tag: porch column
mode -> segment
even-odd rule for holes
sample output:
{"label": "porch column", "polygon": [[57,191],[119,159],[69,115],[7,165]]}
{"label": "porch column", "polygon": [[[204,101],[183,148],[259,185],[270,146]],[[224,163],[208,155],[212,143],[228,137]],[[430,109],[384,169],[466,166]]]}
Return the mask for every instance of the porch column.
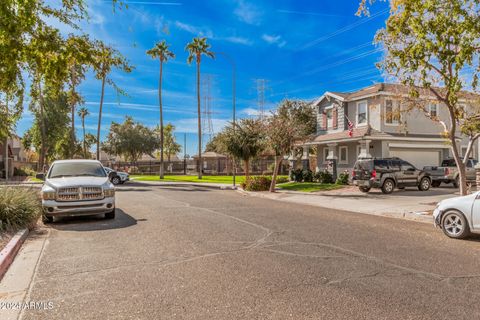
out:
{"label": "porch column", "polygon": [[324,159],[323,158],[323,150],[321,145],[319,143],[316,147],[316,166],[315,171],[318,172],[322,171]]}
{"label": "porch column", "polygon": [[361,147],[360,153],[358,157],[359,159],[372,158],[372,157],[369,151],[370,150],[370,146],[371,140],[362,140],[358,143],[360,143],[360,149]]}
{"label": "porch column", "polygon": [[303,146],[302,161],[302,166],[303,170],[309,169],[310,165],[309,164],[309,151],[310,147],[308,146]]}
{"label": "porch column", "polygon": [[337,151],[337,143],[332,143],[327,145],[328,147],[328,154],[327,158],[328,164],[328,171],[332,174],[334,181],[337,179],[337,162],[338,158]]}

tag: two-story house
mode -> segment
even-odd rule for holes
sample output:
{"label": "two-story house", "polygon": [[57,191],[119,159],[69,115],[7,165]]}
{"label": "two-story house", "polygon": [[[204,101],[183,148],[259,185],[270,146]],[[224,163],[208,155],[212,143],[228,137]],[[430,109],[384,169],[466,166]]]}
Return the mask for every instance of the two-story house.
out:
{"label": "two-story house", "polygon": [[[425,114],[425,110],[413,109],[408,112],[404,110],[404,102],[408,97],[407,88],[401,85],[380,83],[351,93],[326,92],[313,103],[317,113],[317,134],[315,138],[304,145],[304,154],[308,155],[307,148],[317,147],[317,170],[323,169],[331,159],[335,159],[337,164],[337,171],[351,170],[357,158],[382,157],[398,157],[408,161],[420,169],[427,165],[439,165],[442,160],[451,156],[451,151],[447,140],[442,135],[443,127],[437,122],[433,121]],[[448,120],[447,108],[442,108],[438,101],[427,93],[426,101],[428,101],[426,110],[432,118]],[[459,150],[462,155],[466,152],[468,140],[458,134]],[[470,156],[478,159],[480,148],[476,144]]]}

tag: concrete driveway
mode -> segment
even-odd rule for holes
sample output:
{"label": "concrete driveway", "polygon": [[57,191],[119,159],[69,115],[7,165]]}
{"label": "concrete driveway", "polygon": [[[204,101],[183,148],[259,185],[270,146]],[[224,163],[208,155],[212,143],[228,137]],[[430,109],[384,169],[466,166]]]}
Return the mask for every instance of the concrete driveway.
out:
{"label": "concrete driveway", "polygon": [[248,195],[301,204],[306,204],[330,209],[350,211],[367,214],[387,216],[412,219],[431,223],[431,212],[439,201],[459,195],[458,190],[450,187],[433,188],[425,192],[421,192],[416,188],[407,188],[403,190],[396,190],[391,194],[385,195],[378,189],[373,189],[367,193],[360,192],[357,187],[350,186],[343,189],[321,192],[308,193],[278,190],[275,194],[264,192],[248,193]]}
{"label": "concrete driveway", "polygon": [[[235,192],[184,186],[127,186],[119,187],[116,220],[105,220],[101,218],[64,219],[49,226],[29,239],[0,285],[0,301],[51,302],[51,308],[22,310],[19,319],[298,319],[480,319],[480,286],[480,244],[478,238],[462,241],[451,240],[430,225],[404,220],[373,216],[251,197]],[[17,315],[1,309],[0,319],[16,319]]]}

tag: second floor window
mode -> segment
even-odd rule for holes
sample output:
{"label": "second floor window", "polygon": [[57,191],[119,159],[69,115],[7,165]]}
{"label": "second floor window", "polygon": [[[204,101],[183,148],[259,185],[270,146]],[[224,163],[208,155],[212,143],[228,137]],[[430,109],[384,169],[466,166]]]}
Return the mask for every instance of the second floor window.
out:
{"label": "second floor window", "polygon": [[400,121],[400,107],[398,103],[398,102],[390,100],[386,100],[385,105],[385,123],[388,124],[398,124]]}
{"label": "second floor window", "polygon": [[367,102],[360,102],[358,103],[357,104],[357,125],[367,124]]}

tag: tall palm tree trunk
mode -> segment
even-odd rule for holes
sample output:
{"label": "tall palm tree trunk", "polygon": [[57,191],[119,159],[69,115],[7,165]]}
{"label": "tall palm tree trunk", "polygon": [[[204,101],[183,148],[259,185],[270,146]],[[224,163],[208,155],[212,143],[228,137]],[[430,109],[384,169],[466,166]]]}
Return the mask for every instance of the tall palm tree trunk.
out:
{"label": "tall palm tree trunk", "polygon": [[102,80],[101,95],[99,111],[99,117],[97,131],[97,138],[96,147],[97,145],[96,154],[96,160],[100,160],[100,134],[101,124],[102,112],[104,96],[104,91],[105,83],[106,79],[104,78],[107,76],[103,76]]}
{"label": "tall palm tree trunk", "polygon": [[82,121],[83,137],[83,150],[84,158],[87,158],[86,146],[85,137],[86,136],[85,131],[85,116],[82,116]]}
{"label": "tall palm tree trunk", "polygon": [[250,159],[245,159],[244,162],[244,168],[245,172],[244,173],[246,178],[248,178],[250,175]]}
{"label": "tall palm tree trunk", "polygon": [[198,123],[198,157],[199,161],[198,174],[198,179],[202,179],[202,170],[203,166],[202,159],[202,139],[201,120],[201,116],[200,95],[200,60],[197,56],[197,101]]}
{"label": "tall palm tree trunk", "polygon": [[[75,102],[74,97],[72,102],[71,109],[71,142],[70,157],[73,158],[75,151]],[[72,92],[74,96],[75,94],[75,80],[76,82],[75,68],[72,68]]]}
{"label": "tall palm tree trunk", "polygon": [[160,157],[160,179],[164,179],[164,143],[163,114],[162,93],[162,80],[163,66],[163,62],[161,58],[160,61],[160,65],[159,82],[159,86],[158,93],[159,97],[160,117],[160,150],[161,148]]}

